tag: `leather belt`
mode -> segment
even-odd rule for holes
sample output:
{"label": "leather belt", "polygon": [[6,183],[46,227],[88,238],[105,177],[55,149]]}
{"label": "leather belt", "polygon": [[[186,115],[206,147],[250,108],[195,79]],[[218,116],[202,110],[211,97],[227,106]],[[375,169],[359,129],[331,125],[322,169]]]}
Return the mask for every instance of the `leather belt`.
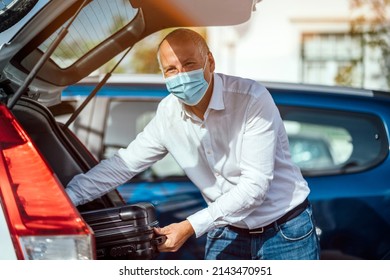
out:
{"label": "leather belt", "polygon": [[250,234],[261,234],[265,232],[267,230],[272,228],[276,229],[281,225],[294,218],[301,214],[309,205],[309,202],[307,198],[300,204],[272,223],[266,226],[252,229],[248,229],[240,228],[229,225],[228,227],[229,229],[239,233]]}

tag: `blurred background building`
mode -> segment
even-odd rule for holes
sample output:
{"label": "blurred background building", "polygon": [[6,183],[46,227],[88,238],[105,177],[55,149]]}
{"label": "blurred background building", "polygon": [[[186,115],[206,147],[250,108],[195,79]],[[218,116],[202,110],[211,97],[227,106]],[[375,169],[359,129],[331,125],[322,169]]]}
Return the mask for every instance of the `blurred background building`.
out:
{"label": "blurred background building", "polygon": [[209,41],[217,61],[217,70],[267,81],[276,81],[299,82],[330,85],[348,85],[376,89],[389,89],[390,50],[389,46],[390,38],[390,1],[365,0],[296,0],[292,1],[276,0],[264,0],[259,3],[256,11],[250,21],[240,26],[209,29]]}
{"label": "blurred background building", "polygon": [[[262,0],[250,20],[244,24],[236,26],[201,28],[197,28],[207,39],[216,61],[216,71],[247,77],[262,81],[270,81],[352,86],[362,88],[385,90],[390,90],[390,0],[279,0]],[[159,73],[156,58],[156,47],[158,43],[169,30],[165,30],[147,38],[138,44],[127,62],[119,67],[117,72],[134,73]]]}

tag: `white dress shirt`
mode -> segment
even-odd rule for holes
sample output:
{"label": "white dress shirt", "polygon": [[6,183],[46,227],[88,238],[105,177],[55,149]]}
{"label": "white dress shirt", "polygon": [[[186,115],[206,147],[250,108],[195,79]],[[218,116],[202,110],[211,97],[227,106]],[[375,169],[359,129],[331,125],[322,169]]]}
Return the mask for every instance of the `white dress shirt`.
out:
{"label": "white dress shirt", "polygon": [[[163,99],[159,105],[155,116],[145,128],[129,146],[118,151],[118,155],[125,163],[128,170],[122,171],[117,182],[91,182],[97,178],[96,173],[92,171],[80,176],[79,183],[76,176],[67,187],[68,194],[75,203],[85,202],[111,190],[124,180],[123,177],[131,177],[146,169],[169,152],[185,172],[189,179],[198,187],[209,206],[187,217],[198,237],[214,228],[230,224],[241,228],[255,228],[268,225],[302,202],[309,195],[309,188],[299,169],[291,160],[287,135],[278,110],[268,90],[256,81],[215,73],[214,78],[214,87],[211,99],[203,121],[189,112],[185,111],[182,103],[175,96],[170,95]],[[87,193],[79,188],[85,188],[86,179],[91,186]],[[116,177],[114,169],[108,172],[110,178]]]}

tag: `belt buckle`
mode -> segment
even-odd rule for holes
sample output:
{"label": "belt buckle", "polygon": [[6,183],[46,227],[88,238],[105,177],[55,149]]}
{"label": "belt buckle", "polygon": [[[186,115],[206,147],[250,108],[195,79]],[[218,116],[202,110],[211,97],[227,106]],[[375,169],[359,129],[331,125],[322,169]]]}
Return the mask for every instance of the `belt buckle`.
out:
{"label": "belt buckle", "polygon": [[249,234],[260,234],[264,233],[264,227],[261,227],[261,228],[250,230],[249,229]]}

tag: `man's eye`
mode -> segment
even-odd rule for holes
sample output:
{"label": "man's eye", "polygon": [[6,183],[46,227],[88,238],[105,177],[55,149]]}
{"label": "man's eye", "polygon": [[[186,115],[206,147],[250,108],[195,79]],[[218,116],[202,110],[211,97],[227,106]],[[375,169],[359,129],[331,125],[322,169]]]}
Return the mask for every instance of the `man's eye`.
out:
{"label": "man's eye", "polygon": [[178,72],[176,68],[168,68],[170,69],[166,69],[164,73],[165,76],[169,76],[176,75]]}

